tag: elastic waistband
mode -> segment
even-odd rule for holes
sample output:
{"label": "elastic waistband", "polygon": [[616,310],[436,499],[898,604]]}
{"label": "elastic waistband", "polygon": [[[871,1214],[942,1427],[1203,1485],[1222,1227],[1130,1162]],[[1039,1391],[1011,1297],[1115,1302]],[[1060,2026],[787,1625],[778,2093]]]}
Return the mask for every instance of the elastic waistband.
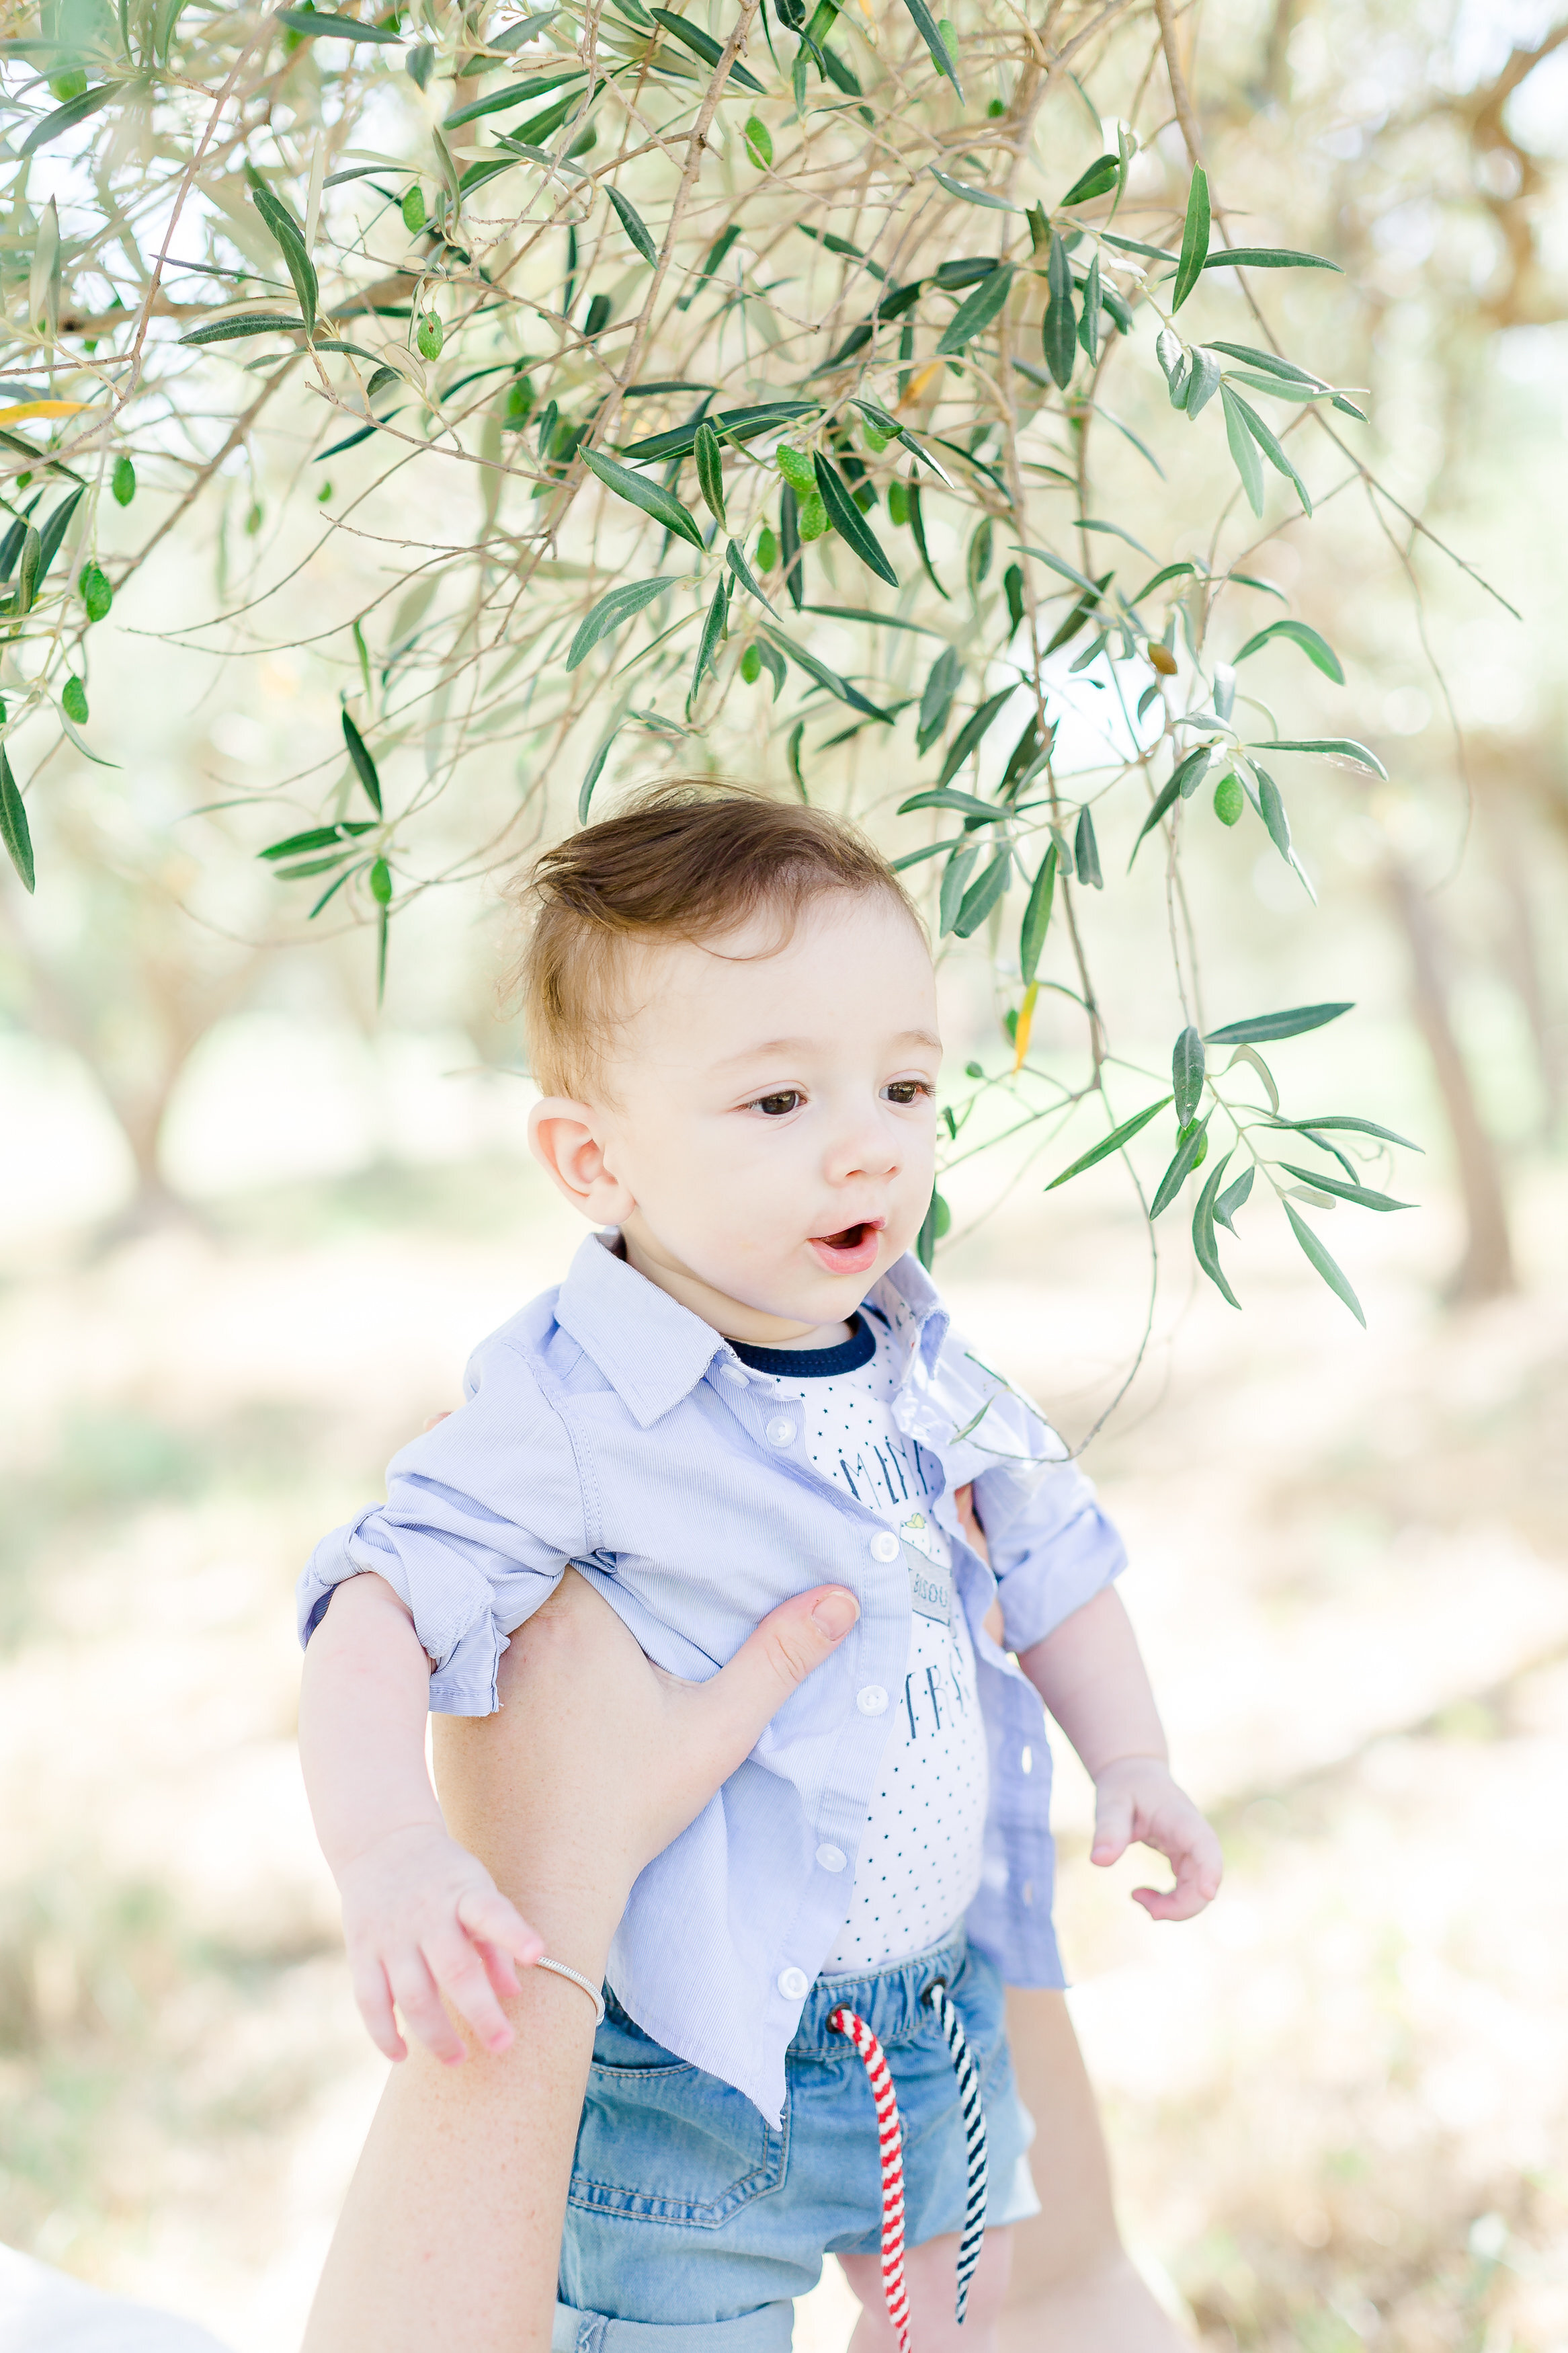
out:
{"label": "elastic waistband", "polygon": [[829,2028],[829,2020],[841,2004],[856,2012],[871,2029],[885,2048],[894,2047],[932,2029],[932,2012],[921,1997],[938,1978],[950,1985],[966,1963],[968,1941],[961,1926],[940,1944],[875,1970],[860,1974],[826,1974],[817,1978],[805,2000],[798,2027],[787,2054],[790,2059],[853,2059],[854,2053],[843,2035]]}

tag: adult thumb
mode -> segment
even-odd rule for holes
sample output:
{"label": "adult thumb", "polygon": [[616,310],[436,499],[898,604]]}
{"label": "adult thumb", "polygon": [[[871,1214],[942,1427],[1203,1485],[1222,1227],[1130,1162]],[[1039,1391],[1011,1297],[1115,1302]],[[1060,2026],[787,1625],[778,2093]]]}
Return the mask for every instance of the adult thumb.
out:
{"label": "adult thumb", "polygon": [[768,1722],[801,1683],[836,1651],[859,1618],[859,1606],[854,1595],[840,1586],[823,1586],[792,1598],[766,1616],[724,1668],[699,1688],[703,1714],[710,1719],[715,1736],[732,1750],[737,1761],[750,1752]]}

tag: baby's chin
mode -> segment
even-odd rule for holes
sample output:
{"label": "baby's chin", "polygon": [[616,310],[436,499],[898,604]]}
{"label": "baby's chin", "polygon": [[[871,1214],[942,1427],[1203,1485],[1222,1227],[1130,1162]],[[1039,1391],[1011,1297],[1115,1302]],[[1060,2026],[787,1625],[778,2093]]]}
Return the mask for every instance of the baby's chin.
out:
{"label": "baby's chin", "polygon": [[847,1252],[840,1254],[850,1262],[837,1267],[823,1264],[821,1252],[809,1243],[803,1245],[795,1261],[770,1277],[760,1276],[754,1265],[744,1271],[734,1269],[731,1282],[715,1283],[752,1314],[807,1329],[849,1321],[877,1280],[902,1252],[879,1235],[875,1248],[866,1253]]}

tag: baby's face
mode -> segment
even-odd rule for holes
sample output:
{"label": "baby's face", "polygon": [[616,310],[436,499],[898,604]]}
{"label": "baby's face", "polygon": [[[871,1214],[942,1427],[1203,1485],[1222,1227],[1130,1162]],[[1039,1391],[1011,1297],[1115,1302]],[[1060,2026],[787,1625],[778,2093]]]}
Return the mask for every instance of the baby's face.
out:
{"label": "baby's face", "polygon": [[605,1173],[630,1198],[616,1204],[631,1262],[735,1338],[792,1338],[843,1321],[919,1233],[933,1182],[936,1081],[941,1059],[933,973],[927,949],[908,913],[883,892],[829,895],[808,906],[788,943],[776,948],[777,919],[765,913],[738,934],[703,946],[678,943],[644,953],[629,976],[637,1009],[623,1032],[608,1082],[615,1104],[595,1113]]}

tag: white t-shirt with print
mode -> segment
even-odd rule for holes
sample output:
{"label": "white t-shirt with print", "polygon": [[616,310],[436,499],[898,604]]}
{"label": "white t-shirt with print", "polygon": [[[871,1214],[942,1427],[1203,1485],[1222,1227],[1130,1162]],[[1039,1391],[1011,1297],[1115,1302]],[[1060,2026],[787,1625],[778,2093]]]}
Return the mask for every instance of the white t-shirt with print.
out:
{"label": "white t-shirt with print", "polygon": [[910,1649],[901,1689],[893,1694],[897,1715],[862,1840],[847,1920],[824,1969],[835,1973],[878,1968],[939,1943],[962,1918],[980,1887],[988,1789],[987,1747],[977,1696],[973,1639],[952,1584],[950,1544],[926,1508],[936,1461],[897,1428],[889,1409],[908,1347],[901,1334],[875,1310],[864,1310],[848,1342],[828,1350],[767,1350],[735,1343],[737,1354],[790,1395],[804,1398],[806,1451],[820,1472],[886,1518],[900,1536],[912,1609]]}

